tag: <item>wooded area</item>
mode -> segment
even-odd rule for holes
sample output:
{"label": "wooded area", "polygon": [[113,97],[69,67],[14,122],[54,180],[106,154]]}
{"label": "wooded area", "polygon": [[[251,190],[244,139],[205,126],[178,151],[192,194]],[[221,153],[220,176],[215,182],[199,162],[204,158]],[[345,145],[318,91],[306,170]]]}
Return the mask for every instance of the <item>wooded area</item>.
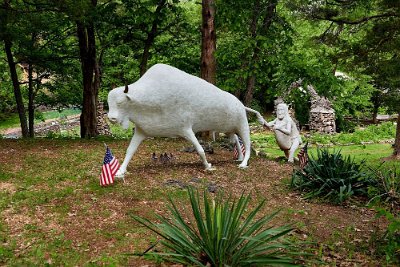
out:
{"label": "wooded area", "polygon": [[[272,111],[274,98],[285,95],[292,82],[302,79],[304,87],[311,84],[320,95],[326,97],[332,101],[336,114],[336,125],[340,131],[352,131],[352,126],[345,118],[369,118],[375,122],[378,113],[399,114],[400,62],[400,2],[389,0],[344,1],[332,0],[325,1],[299,0],[252,0],[248,1],[216,0],[193,1],[187,0],[138,0],[116,1],[90,0],[73,1],[69,0],[2,0],[0,7],[0,79],[0,115],[4,117],[18,111],[23,137],[34,136],[34,110],[40,106],[76,106],[81,108],[81,138],[97,137],[97,101],[105,102],[108,93],[113,87],[132,83],[145,73],[146,69],[156,63],[166,63],[201,77],[238,97],[246,105],[263,112]],[[306,91],[301,89],[290,92],[285,100],[291,104],[301,125],[307,124],[310,106],[310,97]],[[394,152],[395,156],[400,154],[400,120],[398,116]]]}

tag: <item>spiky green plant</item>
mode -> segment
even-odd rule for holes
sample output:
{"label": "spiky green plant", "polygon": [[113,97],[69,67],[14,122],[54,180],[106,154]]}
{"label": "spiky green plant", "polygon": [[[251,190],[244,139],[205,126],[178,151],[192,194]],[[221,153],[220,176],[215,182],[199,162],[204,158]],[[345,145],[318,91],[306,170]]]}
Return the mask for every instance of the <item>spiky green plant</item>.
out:
{"label": "spiky green plant", "polygon": [[160,223],[153,223],[147,219],[136,216],[131,216],[137,221],[162,237],[162,243],[167,251],[160,253],[155,253],[170,261],[187,265],[206,266],[263,266],[268,265],[293,266],[292,252],[294,246],[282,238],[292,230],[291,226],[265,227],[278,212],[256,219],[256,216],[264,205],[264,201],[260,202],[253,210],[247,213],[250,196],[241,196],[237,201],[230,199],[224,201],[221,193],[217,195],[213,201],[206,191],[202,201],[197,190],[189,188],[188,192],[193,219],[188,219],[170,198],[168,208],[171,214],[171,220],[163,216],[156,215]]}
{"label": "spiky green plant", "polygon": [[364,160],[360,163],[356,162],[351,156],[343,157],[339,149],[331,153],[326,149],[318,149],[316,156],[310,158],[308,163],[304,169],[295,170],[292,175],[291,186],[296,189],[305,192],[305,198],[321,197],[336,203],[341,203],[354,195],[367,195],[369,181],[369,177],[366,171],[364,171]]}
{"label": "spiky green plant", "polygon": [[375,183],[371,185],[369,189],[369,193],[371,198],[369,203],[374,203],[372,202],[378,201],[382,203],[387,203],[392,211],[400,211],[400,170],[395,167],[387,167],[382,164],[382,165],[376,168],[370,168],[372,174],[375,179]]}

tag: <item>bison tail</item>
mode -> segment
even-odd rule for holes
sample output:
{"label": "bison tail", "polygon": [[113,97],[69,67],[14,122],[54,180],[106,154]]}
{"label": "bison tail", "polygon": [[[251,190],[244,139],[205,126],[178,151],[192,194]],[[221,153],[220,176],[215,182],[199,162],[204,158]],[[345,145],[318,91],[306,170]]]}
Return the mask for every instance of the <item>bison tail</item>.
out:
{"label": "bison tail", "polygon": [[256,114],[258,122],[262,125],[263,125],[267,122],[265,120],[258,111],[252,109],[247,107],[245,107],[245,109],[247,112],[251,112],[255,114]]}

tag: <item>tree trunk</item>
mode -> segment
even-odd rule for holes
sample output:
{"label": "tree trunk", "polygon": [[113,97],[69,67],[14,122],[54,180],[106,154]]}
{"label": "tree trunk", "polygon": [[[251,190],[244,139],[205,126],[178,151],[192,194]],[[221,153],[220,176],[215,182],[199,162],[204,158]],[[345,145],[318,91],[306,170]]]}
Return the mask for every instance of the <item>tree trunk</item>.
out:
{"label": "tree trunk", "polygon": [[217,83],[216,82],[216,60],[214,54],[216,50],[216,36],[214,18],[215,20],[215,0],[202,0],[202,33],[201,56],[201,78],[213,84]]}
{"label": "tree trunk", "polygon": [[394,148],[394,153],[393,153],[395,157],[399,158],[400,156],[400,112],[398,112],[397,122],[396,133]]}
{"label": "tree trunk", "polygon": [[157,35],[158,26],[161,20],[160,19],[160,14],[166,3],[166,0],[160,0],[158,3],[156,10],[154,14],[154,18],[150,32],[148,32],[147,37],[145,41],[145,45],[144,48],[140,65],[140,76],[143,76],[147,69],[148,60],[150,56],[150,49],[153,44],[155,39]]}
{"label": "tree trunk", "polygon": [[374,108],[373,110],[372,119],[373,124],[378,124],[378,118],[377,120],[378,110]]}
{"label": "tree trunk", "polygon": [[246,90],[244,100],[244,105],[250,107],[253,99],[255,84],[256,78],[255,74],[251,74],[247,79],[246,84]]}
{"label": "tree trunk", "polygon": [[11,41],[6,39],[4,41],[5,54],[6,53],[12,81],[13,84],[14,94],[17,106],[21,128],[23,138],[24,137],[29,137],[27,121],[25,111],[25,109],[21,92],[17,73],[16,69],[16,65],[14,61],[11,49],[12,45]]}
{"label": "tree trunk", "polygon": [[29,125],[29,137],[34,137],[34,98],[33,79],[33,68],[31,63],[29,63],[28,66],[28,96],[29,100],[28,105],[28,115],[29,121],[28,119]]}
{"label": "tree trunk", "polygon": [[[248,69],[250,74],[249,75],[246,82],[246,91],[244,99],[244,105],[250,106],[253,99],[255,85],[256,83],[256,74],[254,73],[255,69],[254,64],[259,61],[259,58],[261,50],[260,45],[260,41],[257,41],[253,51],[253,55],[249,63]],[[275,15],[275,10],[277,5],[277,1],[272,1],[274,2],[270,3],[266,9],[266,13],[262,23],[261,32],[265,34],[268,30],[272,23],[272,21]],[[254,7],[252,19],[250,26],[250,33],[252,38],[256,38],[260,33],[257,33],[257,23],[259,19],[260,13],[260,1],[257,1]]]}
{"label": "tree trunk", "polygon": [[81,66],[83,77],[83,96],[82,113],[80,118],[81,138],[90,138],[98,135],[97,126],[97,113],[98,89],[96,81],[95,73],[99,73],[96,70],[96,61],[95,38],[94,27],[93,22],[84,24],[83,22],[77,21],[77,33],[79,42]]}
{"label": "tree trunk", "polygon": [[[247,68],[250,73],[247,78],[246,81],[246,90],[245,92],[243,101],[245,106],[251,106],[251,103],[253,99],[254,90],[256,79],[256,77],[254,73],[254,62],[257,62],[259,59],[259,54],[260,50],[258,46],[258,42],[256,42],[256,45],[253,51],[253,55],[251,59],[248,63],[248,64]],[[260,1],[256,1],[253,11],[250,27],[250,35],[253,40],[257,37],[257,24],[260,14]]]}

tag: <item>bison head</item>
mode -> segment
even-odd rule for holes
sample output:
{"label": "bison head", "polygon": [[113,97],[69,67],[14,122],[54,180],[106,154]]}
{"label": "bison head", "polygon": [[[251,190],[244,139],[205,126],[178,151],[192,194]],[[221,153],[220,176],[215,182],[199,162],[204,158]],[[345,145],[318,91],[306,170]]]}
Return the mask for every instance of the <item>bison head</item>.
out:
{"label": "bison head", "polygon": [[125,87],[119,87],[114,89],[109,92],[108,97],[109,112],[108,115],[109,120],[113,123],[117,123],[121,124],[124,129],[128,129],[129,125],[129,109],[130,105],[129,104],[130,100],[128,94],[127,96],[128,91],[128,87],[126,84]]}

